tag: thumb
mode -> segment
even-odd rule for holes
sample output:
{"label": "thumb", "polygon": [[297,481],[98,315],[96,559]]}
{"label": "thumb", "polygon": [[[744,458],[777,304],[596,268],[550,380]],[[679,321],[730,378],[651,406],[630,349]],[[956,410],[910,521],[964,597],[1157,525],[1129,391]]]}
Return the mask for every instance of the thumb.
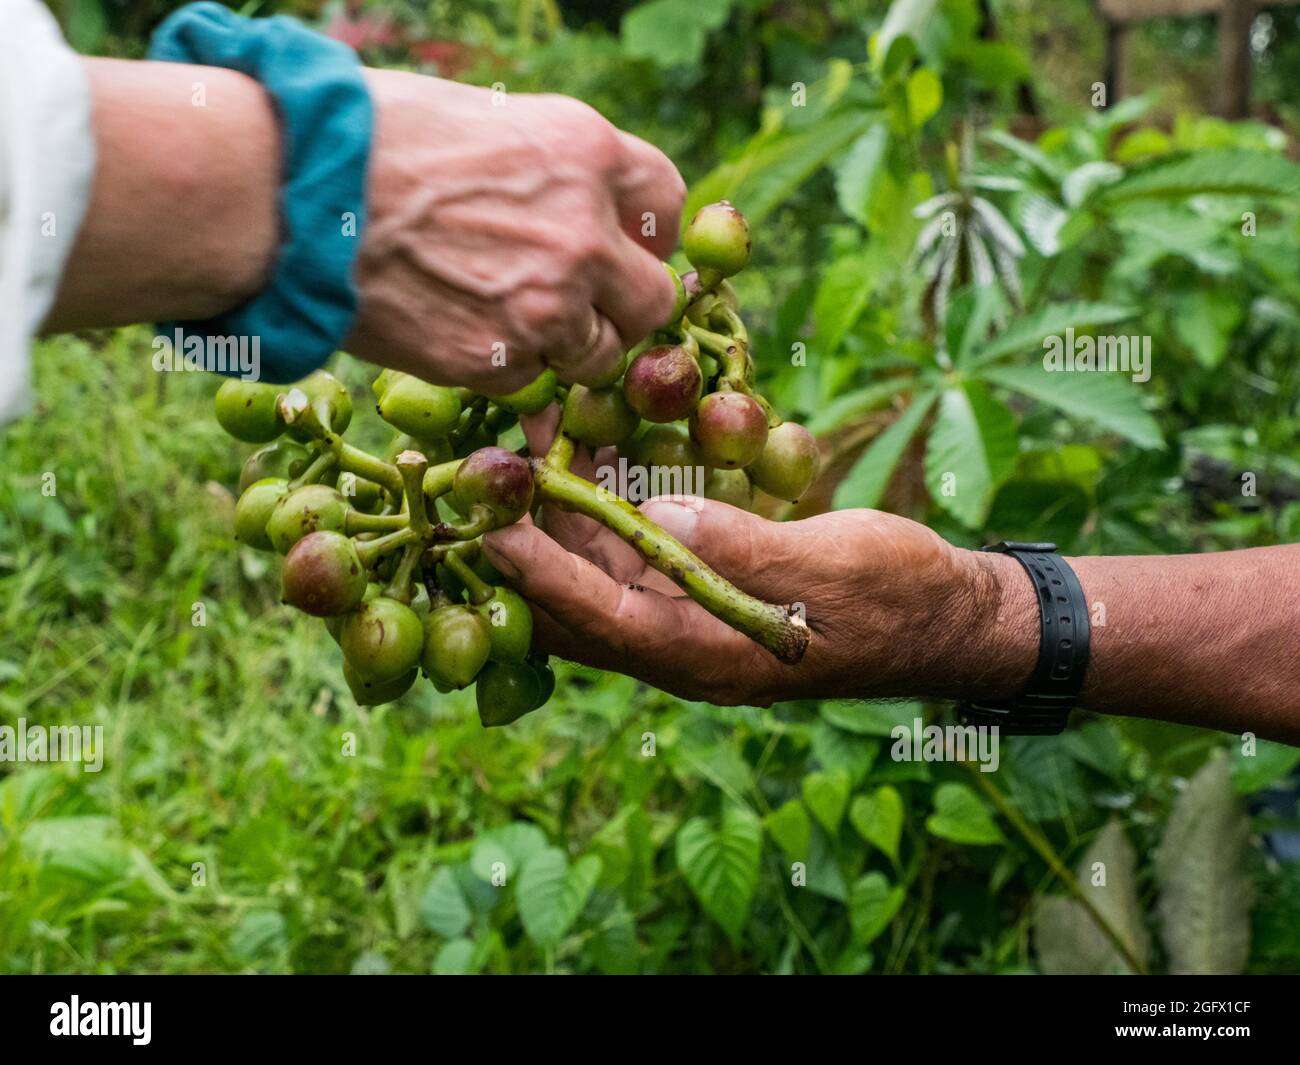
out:
{"label": "thumb", "polygon": [[721,575],[751,594],[775,602],[786,602],[791,596],[799,574],[790,567],[798,558],[804,537],[799,522],[776,523],[725,503],[693,496],[667,496],[649,500],[639,507],[643,514],[692,551]]}

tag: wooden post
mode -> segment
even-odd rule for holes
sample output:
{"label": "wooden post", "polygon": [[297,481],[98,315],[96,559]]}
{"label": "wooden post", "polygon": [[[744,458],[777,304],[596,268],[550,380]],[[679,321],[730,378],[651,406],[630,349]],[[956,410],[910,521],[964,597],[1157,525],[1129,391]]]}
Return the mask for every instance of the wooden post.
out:
{"label": "wooden post", "polygon": [[1110,107],[1129,94],[1129,50],[1131,39],[1132,24],[1112,19],[1106,19],[1106,45],[1105,62],[1106,106]]}
{"label": "wooden post", "polygon": [[1221,116],[1230,119],[1245,118],[1249,112],[1251,73],[1250,30],[1255,14],[1255,0],[1222,0],[1218,20],[1218,34],[1219,60],[1218,109]]}

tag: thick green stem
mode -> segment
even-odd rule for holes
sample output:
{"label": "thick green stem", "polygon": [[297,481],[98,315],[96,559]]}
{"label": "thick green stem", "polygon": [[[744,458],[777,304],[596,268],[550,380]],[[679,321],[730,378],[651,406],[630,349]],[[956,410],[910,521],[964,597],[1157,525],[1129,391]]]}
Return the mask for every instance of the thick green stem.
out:
{"label": "thick green stem", "polygon": [[348,536],[355,536],[365,533],[386,533],[401,530],[409,525],[407,514],[395,514],[379,515],[369,514],[352,508],[347,514],[345,520],[345,531]]}
{"label": "thick green stem", "polygon": [[445,555],[443,561],[448,568],[465,586],[469,594],[471,603],[477,606],[488,602],[496,593],[495,589],[481,578],[464,560],[458,551],[448,551]]}
{"label": "thick green stem", "polygon": [[360,542],[356,544],[357,553],[363,565],[368,569],[372,567],[383,557],[410,544],[419,542],[419,537],[407,526],[371,541]]}
{"label": "thick green stem", "polygon": [[455,459],[429,468],[423,476],[423,492],[427,502],[431,502],[444,495],[452,488],[455,475],[464,459]]}
{"label": "thick green stem", "polygon": [[427,539],[430,526],[423,487],[423,482],[428,466],[427,458],[421,453],[413,450],[405,450],[396,457],[397,469],[402,479],[408,519],[411,527],[422,539]]}
{"label": "thick green stem", "polygon": [[289,488],[293,489],[304,485],[318,483],[333,469],[337,461],[336,457],[331,451],[324,451],[314,457],[304,471],[297,477],[289,481]]}
{"label": "thick green stem", "polygon": [[403,491],[402,479],[395,466],[383,461],[352,445],[345,442],[334,433],[327,440],[335,450],[341,470],[355,474],[380,485],[396,498],[400,498]]}
{"label": "thick green stem", "polygon": [[392,579],[384,590],[383,595],[409,605],[411,598],[411,588],[417,565],[423,549],[423,543],[413,542],[406,545]]}
{"label": "thick green stem", "polygon": [[579,512],[602,523],[638,550],[650,564],[684,588],[695,601],[732,627],[748,635],[784,663],[796,663],[802,658],[810,639],[810,631],[798,613],[781,606],[766,603],[740,591],[626,501],[547,461],[531,460],[538,496],[562,509]]}

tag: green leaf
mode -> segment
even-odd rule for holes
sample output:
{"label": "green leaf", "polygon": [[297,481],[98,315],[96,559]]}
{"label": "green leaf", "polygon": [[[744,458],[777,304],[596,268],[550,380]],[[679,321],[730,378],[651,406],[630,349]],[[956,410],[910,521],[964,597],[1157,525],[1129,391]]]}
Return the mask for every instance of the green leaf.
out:
{"label": "green leaf", "polygon": [[760,822],[747,808],[732,804],[723,810],[720,826],[716,828],[704,817],[694,818],[683,826],[676,837],[676,858],[689,886],[703,908],[724,930],[733,943],[737,943],[749,915],[749,910],[757,884],[762,846]]}
{"label": "green leaf", "polygon": [[1049,372],[1040,365],[987,367],[980,373],[984,378],[1007,389],[1024,394],[1058,409],[1063,413],[1093,422],[1104,429],[1119,434],[1143,449],[1160,449],[1164,446],[1158,424],[1142,406],[1134,383],[1117,373],[1092,371]]}
{"label": "green leaf", "polygon": [[814,319],[816,327],[812,343],[817,353],[824,357],[835,355],[846,332],[854,326],[865,307],[876,280],[869,255],[861,253],[837,258],[825,269],[814,302]]}
{"label": "green leaf", "polygon": [[624,50],[632,57],[650,59],[663,67],[700,64],[709,33],[722,27],[728,19],[735,0],[652,0],[629,11],[622,19],[621,32]]}
{"label": "green leaf", "polygon": [[1017,319],[1000,334],[980,347],[970,361],[970,365],[982,365],[1009,355],[1031,350],[1040,353],[1044,351],[1044,339],[1063,335],[1067,329],[1081,330],[1131,319],[1139,312],[1133,308],[1104,303],[1070,302],[1050,304]]}
{"label": "green leaf", "polygon": [[563,850],[553,847],[547,847],[531,855],[523,866],[516,889],[516,900],[520,917],[529,938],[543,948],[555,948],[580,915],[598,879],[601,866],[599,858],[588,854],[571,866]]}
{"label": "green leaf", "polygon": [[252,910],[246,914],[231,934],[230,947],[235,957],[245,964],[250,964],[272,960],[289,945],[284,917],[277,910]]}
{"label": "green leaf", "polygon": [[[1137,891],[1136,854],[1119,823],[1112,817],[1084,854],[1077,869],[1077,880],[1091,902],[1135,958],[1145,965],[1149,955],[1150,941]],[[1034,942],[1040,970],[1048,974],[1130,974],[1136,972],[1084,906],[1074,897],[1053,896],[1040,899],[1034,918]]]}
{"label": "green leaf", "polygon": [[882,122],[870,127],[852,146],[837,166],[835,184],[838,203],[847,216],[864,225],[868,223],[869,208],[879,181],[887,164],[889,141],[888,127]]}
{"label": "green leaf", "polygon": [[964,784],[948,782],[939,786],[934,793],[934,812],[927,818],[926,827],[930,833],[954,843],[972,845],[990,845],[1005,842],[1002,834],[979,796]]}
{"label": "green leaf", "polygon": [[1283,198],[1293,202],[1300,194],[1300,166],[1282,156],[1264,152],[1228,148],[1204,150],[1189,154],[1163,158],[1152,165],[1134,170],[1104,193],[1104,200],[1109,204],[1139,198],[1169,198],[1179,200],[1201,194],[1217,194]]}
{"label": "green leaf", "polygon": [[436,975],[468,975],[475,971],[475,944],[471,939],[459,938],[444,943],[435,957],[432,972]]}
{"label": "green leaf", "polygon": [[869,49],[874,69],[879,75],[888,76],[897,70],[915,51],[916,43],[933,14],[938,0],[893,0],[880,29],[870,40]]}
{"label": "green leaf", "polygon": [[798,799],[790,799],[764,819],[764,828],[790,861],[806,861],[808,857],[812,828],[806,809]]}
{"label": "green leaf", "polygon": [[745,213],[751,226],[755,226],[799,188],[809,177],[879,120],[874,113],[854,110],[831,115],[805,130],[790,134],[779,130],[757,134],[737,158],[722,164],[692,188],[683,217],[685,224],[703,204],[727,198]]}
{"label": "green leaf", "polygon": [[435,873],[422,897],[419,908],[420,918],[426,927],[444,937],[450,939],[460,936],[469,926],[471,919],[471,911],[451,869],[444,866]]}
{"label": "green leaf", "polygon": [[833,504],[836,509],[877,506],[901,456],[939,395],[938,390],[931,390],[916,398],[897,420],[884,431],[867,447],[835,491]]}
{"label": "green leaf", "polygon": [[882,737],[892,735],[895,728],[901,725],[911,732],[915,720],[924,716],[921,704],[913,702],[864,702],[860,700],[823,700],[818,707],[822,718],[842,730],[862,735]]}
{"label": "green leaf", "polygon": [[1255,739],[1252,753],[1245,754],[1240,743],[1232,747],[1231,773],[1234,789],[1240,794],[1250,794],[1271,786],[1288,774],[1300,763],[1300,748],[1266,740]]}
{"label": "green leaf", "polygon": [[840,729],[826,720],[820,720],[812,727],[811,748],[814,759],[823,770],[830,771],[842,770],[847,773],[852,785],[860,784],[867,776],[879,755],[880,744],[877,739]]}
{"label": "green leaf", "polygon": [[804,777],[802,785],[803,800],[817,820],[832,837],[837,832],[847,804],[851,788],[850,775],[844,768],[829,772],[813,772]]}
{"label": "green leaf", "polygon": [[118,835],[118,825],[111,817],[79,815],[40,818],[29,823],[22,833],[22,848],[28,858],[61,875],[92,885],[107,886],[128,877],[130,870],[130,852]]}
{"label": "green leaf", "polygon": [[1192,351],[1199,363],[1207,369],[1216,369],[1227,356],[1230,338],[1245,318],[1245,309],[1239,296],[1226,290],[1201,287],[1195,291],[1181,294],[1176,298],[1171,318],[1174,330],[1179,337]]}
{"label": "green leaf", "polygon": [[901,795],[892,785],[883,785],[871,795],[859,795],[854,798],[849,813],[850,822],[862,838],[883,852],[897,865],[899,854],[899,847],[904,820],[904,810]]}
{"label": "green leaf", "polygon": [[513,822],[483,834],[476,840],[470,861],[470,868],[479,879],[492,883],[495,864],[499,864],[506,879],[513,878],[528,857],[547,846],[547,839],[541,829],[529,822]]}
{"label": "green leaf", "polygon": [[912,381],[905,377],[892,377],[839,396],[815,412],[805,423],[806,428],[816,436],[833,430],[857,416],[882,407],[895,395],[911,387]]}
{"label": "green leaf", "polygon": [[1155,871],[1160,890],[1158,905],[1161,935],[1172,973],[1200,975],[1236,974],[1244,971],[1250,952],[1250,912],[1254,888],[1246,867],[1251,824],[1239,796],[1233,790],[1225,754],[1216,750],[1175,801],[1155,858]]}
{"label": "green leaf", "polygon": [[889,924],[898,911],[906,895],[902,886],[890,887],[888,879],[877,870],[866,874],[852,885],[849,902],[849,913],[854,942],[859,946],[865,946],[873,941]]}
{"label": "green leaf", "polygon": [[996,488],[1014,467],[1018,450],[1018,438],[1015,417],[1005,405],[991,396],[985,386],[977,381],[967,381],[943,391],[938,414],[928,440],[925,461],[926,484],[934,501],[969,528],[982,527]]}
{"label": "green leaf", "polygon": [[909,75],[906,88],[909,118],[913,129],[918,130],[939,110],[943,98],[942,83],[938,75],[928,67],[919,67]]}

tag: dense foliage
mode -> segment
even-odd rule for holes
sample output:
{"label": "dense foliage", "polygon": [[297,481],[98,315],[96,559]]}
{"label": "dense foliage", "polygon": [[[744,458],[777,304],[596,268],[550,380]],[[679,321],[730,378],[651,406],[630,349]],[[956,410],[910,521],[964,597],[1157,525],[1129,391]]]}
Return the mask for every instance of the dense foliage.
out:
{"label": "dense foliage", "polygon": [[[229,531],[239,464],[208,415],[216,381],[150,369],[148,329],[45,342],[37,358],[38,411],[0,436],[0,720],[104,725],[104,771],[4,765],[0,778],[0,967],[7,971],[600,971],[605,972],[1294,971],[1300,963],[1300,863],[1280,859],[1294,845],[1297,750],[1142,720],[1078,715],[1064,738],[1005,741],[998,770],[892,758],[894,725],[948,720],[946,707],[826,702],[731,710],[681,702],[624,678],[561,665],[552,703],[507,730],[482,730],[470,695],[421,689],[376,711],[356,707],[339,675],[338,648],[275,604],[267,559],[233,543]],[[1284,124],[1224,123],[1188,108],[1186,90],[1093,108],[1087,64],[1057,74],[1029,47],[1054,12],[1098,32],[1074,6],[943,0],[785,5],[754,0],[653,0],[610,15],[604,5],[480,1],[466,4],[280,5],[349,33],[369,57],[525,90],[570,91],[669,151],[690,179],[693,206],[726,196],[768,232],[739,288],[765,394],[820,435],[830,468],[800,508],[887,505],[968,546],[1002,537],[1051,538],[1074,553],[1203,551],[1286,542],[1299,537],[1300,174]],[[1043,372],[1044,339],[1067,333],[1151,337],[1150,376]],[[68,4],[90,46],[130,55],[166,4],[119,6]],[[334,368],[361,401],[371,375],[344,355]],[[359,401],[356,432],[382,449],[382,425]],[[1162,25],[1150,37],[1191,67],[1197,48],[1178,52]],[[1094,862],[1105,862],[1107,887],[1092,887]]]}

